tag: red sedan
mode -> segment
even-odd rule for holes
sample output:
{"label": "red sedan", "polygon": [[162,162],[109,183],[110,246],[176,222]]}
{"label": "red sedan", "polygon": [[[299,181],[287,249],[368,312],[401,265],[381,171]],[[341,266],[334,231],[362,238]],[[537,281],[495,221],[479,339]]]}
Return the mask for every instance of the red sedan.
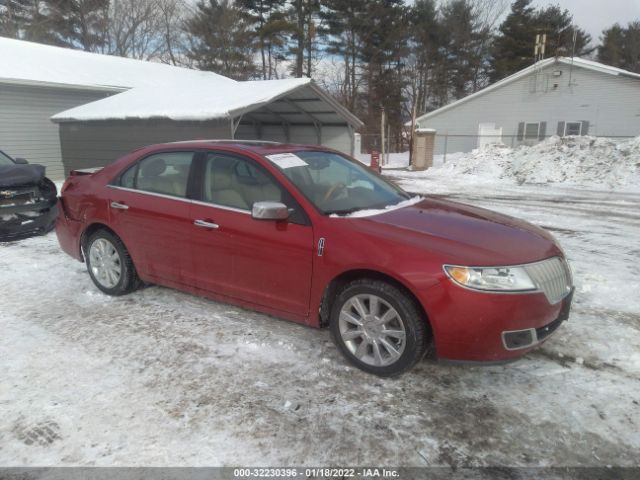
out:
{"label": "red sedan", "polygon": [[315,327],[329,327],[336,345],[348,360],[363,370],[387,377],[414,367],[431,345],[440,360],[495,362],[516,359],[546,339],[568,316],[573,288],[570,270],[560,246],[546,231],[520,220],[475,207],[433,198],[413,198],[369,169],[342,154],[320,147],[257,142],[195,141],[150,146],[133,152],[101,170],[72,172],[61,190],[61,205],[56,232],[64,252],[85,263],[95,286],[110,296],[131,293],[143,282],[167,286],[250,308]]}

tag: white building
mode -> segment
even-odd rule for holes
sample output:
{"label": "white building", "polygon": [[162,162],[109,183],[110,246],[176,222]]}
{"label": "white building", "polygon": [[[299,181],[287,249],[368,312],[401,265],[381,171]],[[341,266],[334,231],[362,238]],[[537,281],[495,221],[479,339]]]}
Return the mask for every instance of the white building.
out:
{"label": "white building", "polygon": [[561,57],[546,59],[471,95],[417,118],[417,128],[432,128],[437,130],[435,153],[451,152],[470,151],[487,143],[501,142],[510,146],[533,143],[552,135],[588,135],[614,137],[630,137],[640,135],[640,75],[585,59]]}
{"label": "white building", "polygon": [[73,168],[104,165],[132,150],[149,144],[180,140],[230,138],[272,140],[325,145],[349,153],[353,152],[354,130],[363,126],[361,122],[309,79],[239,82],[213,73],[118,57],[103,55],[4,38],[0,38],[0,150],[46,166],[48,176],[58,179]]}

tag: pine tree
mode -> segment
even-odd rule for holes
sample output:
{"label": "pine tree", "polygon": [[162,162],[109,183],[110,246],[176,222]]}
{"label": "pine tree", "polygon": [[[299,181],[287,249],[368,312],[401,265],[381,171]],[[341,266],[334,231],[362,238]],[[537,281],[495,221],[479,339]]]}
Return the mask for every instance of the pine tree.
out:
{"label": "pine tree", "polygon": [[408,49],[409,32],[407,28],[408,9],[402,0],[375,0],[367,2],[366,16],[363,23],[359,25],[362,47],[360,55],[365,72],[367,95],[366,125],[374,132],[379,132],[379,121],[381,108],[384,108],[387,120],[392,129],[391,135],[398,144],[401,140],[401,134],[403,119],[403,104],[404,70]]}
{"label": "pine tree", "polygon": [[[588,47],[591,40],[590,35],[583,30],[574,25],[571,13],[567,9],[563,10],[558,6],[552,5],[537,12],[535,25],[539,33],[547,33],[547,56],[582,56],[591,53],[594,49]],[[575,36],[575,46],[574,43],[574,34]]]}
{"label": "pine tree", "polygon": [[51,30],[50,21],[44,13],[46,9],[45,2],[37,0],[0,0],[0,35],[15,38],[33,41],[47,44],[60,45],[60,41],[54,35]]}
{"label": "pine tree", "polygon": [[28,15],[28,0],[0,0],[0,35],[11,38],[20,38],[21,34],[21,31],[27,23]]}
{"label": "pine tree", "polygon": [[237,4],[245,13],[247,21],[253,28],[254,37],[257,41],[261,57],[262,73],[262,79],[269,79],[273,77],[274,71],[272,62],[273,60],[272,56],[281,45],[284,34],[291,31],[291,25],[284,18],[282,8],[286,0],[238,0]]}
{"label": "pine tree", "polygon": [[327,53],[341,58],[343,62],[344,77],[340,93],[340,99],[352,113],[360,114],[359,104],[360,82],[360,54],[362,47],[362,33],[366,22],[364,13],[368,2],[364,0],[323,0],[323,7],[320,12],[320,16],[323,26],[321,33],[324,37]]}
{"label": "pine tree", "polygon": [[572,16],[569,11],[553,5],[546,8],[536,10],[531,7],[531,0],[516,0],[512,6],[510,13],[500,27],[499,32],[494,42],[491,78],[493,82],[534,64],[534,47],[537,34],[546,34],[546,57],[557,56],[585,56],[594,50],[588,46],[591,40],[590,35],[573,24]]}
{"label": "pine tree", "polygon": [[609,65],[628,70],[636,73],[640,73],[640,21],[636,21],[628,24],[626,28],[616,24],[604,31],[602,37],[602,43],[598,48],[598,60]]}
{"label": "pine tree", "polygon": [[192,37],[192,44],[187,55],[196,63],[198,69],[207,70],[238,80],[246,80],[253,77],[257,73],[253,60],[255,49],[251,39],[252,35],[240,11],[230,0],[201,0],[197,5],[196,14],[187,21],[187,29]]}
{"label": "pine tree", "polygon": [[535,23],[535,9],[530,5],[532,0],[516,0],[511,7],[511,11],[499,28],[499,32],[494,41],[492,52],[492,68],[491,77],[492,81],[496,81],[527,67],[533,63],[533,49],[536,32]]}
{"label": "pine tree", "polygon": [[100,51],[108,44],[108,22],[109,0],[44,0],[44,11],[47,25],[55,43],[63,46],[82,49],[86,51]]}
{"label": "pine tree", "polygon": [[295,58],[295,62],[292,67],[292,73],[295,77],[312,76],[312,61],[317,42],[317,35],[316,18],[320,10],[320,0],[292,0],[290,11],[292,33],[291,38],[292,44],[290,48],[290,52]]}
{"label": "pine tree", "polygon": [[484,50],[485,44],[484,39],[490,33],[479,22],[472,3],[468,0],[454,0],[444,6],[442,10],[441,27],[443,34],[442,47],[449,90],[454,99],[461,98],[479,89],[481,82],[479,77],[487,54]]}
{"label": "pine tree", "polygon": [[410,37],[411,55],[415,63],[413,70],[408,73],[414,83],[415,107],[418,112],[426,112],[429,107],[429,102],[435,89],[437,70],[437,65],[442,63],[440,57],[440,41],[442,34],[438,18],[438,12],[435,0],[417,0],[411,9],[408,16],[410,22],[409,26],[411,33]]}

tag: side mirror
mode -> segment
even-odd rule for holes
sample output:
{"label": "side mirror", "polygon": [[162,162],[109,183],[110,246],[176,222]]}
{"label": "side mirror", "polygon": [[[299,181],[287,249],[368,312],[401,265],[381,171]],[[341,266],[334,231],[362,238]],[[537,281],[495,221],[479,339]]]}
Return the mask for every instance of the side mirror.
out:
{"label": "side mirror", "polygon": [[265,201],[261,202],[254,202],[252,209],[252,218],[260,220],[286,220],[289,216],[289,211],[286,205],[280,202]]}
{"label": "side mirror", "polygon": [[28,164],[28,161],[24,158],[16,158],[14,159],[16,164]]}

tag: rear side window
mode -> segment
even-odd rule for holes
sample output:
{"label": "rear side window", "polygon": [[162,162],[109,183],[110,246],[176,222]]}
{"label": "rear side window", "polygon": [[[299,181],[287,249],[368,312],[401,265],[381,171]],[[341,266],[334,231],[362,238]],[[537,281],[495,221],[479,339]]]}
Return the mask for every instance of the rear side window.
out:
{"label": "rear side window", "polygon": [[189,174],[194,152],[172,152],[155,154],[145,158],[124,172],[120,178],[120,186],[143,191],[179,197],[186,197]]}

